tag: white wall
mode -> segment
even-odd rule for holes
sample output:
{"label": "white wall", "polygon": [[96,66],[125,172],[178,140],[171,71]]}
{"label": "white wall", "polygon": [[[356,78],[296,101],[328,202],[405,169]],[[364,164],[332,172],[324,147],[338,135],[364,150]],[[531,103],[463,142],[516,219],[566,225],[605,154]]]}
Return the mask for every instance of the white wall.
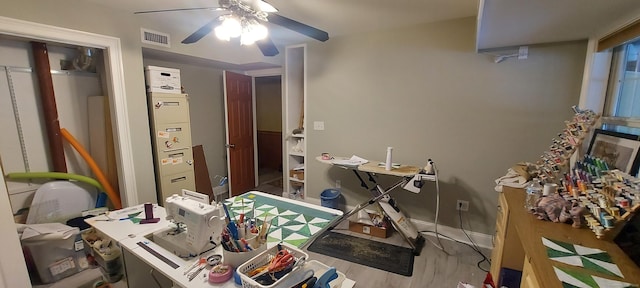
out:
{"label": "white wall", "polygon": [[[475,18],[467,18],[395,30],[333,39],[322,44],[311,43],[308,50],[307,122],[324,121],[325,131],[317,131],[309,128],[307,134],[307,196],[319,198],[319,192],[340,180],[348,204],[354,205],[367,199],[371,193],[361,188],[352,172],[322,164],[312,159],[324,152],[345,156],[356,155],[376,161],[385,160],[386,146],[393,146],[393,161],[422,167],[430,157],[434,160],[440,172],[442,198],[441,223],[453,227],[459,227],[455,207],[456,199],[470,200],[470,211],[464,215],[469,222],[465,228],[493,235],[497,201],[494,179],[503,176],[509,167],[520,161],[536,161],[572,116],[571,106],[578,102],[587,41],[529,47],[529,58],[525,60],[512,59],[496,64],[491,56],[474,53]],[[401,190],[392,193],[408,217],[433,222],[435,210],[434,184],[427,184],[418,195]],[[386,184],[396,179],[380,178]]]}
{"label": "white wall", "polygon": [[[9,204],[8,191],[3,177],[0,181],[0,220],[0,229],[5,232],[0,236],[1,244],[0,247],[0,253],[2,253],[2,257],[0,257],[0,288],[21,287],[30,287],[30,283],[27,269],[17,233],[15,224],[7,219],[12,219],[10,203]],[[1,163],[0,165],[0,174],[4,175]]]}
{"label": "white wall", "polygon": [[98,34],[120,38],[121,44],[125,86],[126,100],[128,109],[131,135],[133,164],[135,170],[137,190],[140,202],[156,202],[155,180],[153,172],[153,164],[151,156],[151,141],[149,135],[149,125],[144,88],[144,75],[143,71],[139,24],[132,16],[127,13],[102,7],[97,7],[84,1],[74,0],[48,1],[38,0],[28,0],[24,1],[6,1],[1,4],[0,15],[7,17]]}
{"label": "white wall", "polygon": [[[9,73],[17,107],[17,114],[13,108],[6,69],[1,72],[0,87],[0,120],[1,125],[0,153],[3,157],[5,173],[26,172],[28,167],[30,172],[49,172],[53,171],[43,115],[33,60],[30,42],[6,39],[0,39],[0,66],[10,66]],[[51,69],[59,72],[52,74],[52,78],[60,127],[67,130],[90,152],[89,132],[88,96],[105,95],[101,88],[99,75],[95,73],[61,73],[60,59],[70,60],[75,57],[75,49],[49,44],[47,48]],[[8,180],[7,184],[11,198],[13,212],[29,206],[35,190],[39,186],[33,182]],[[68,172],[93,177],[92,173],[80,155],[64,140],[65,158]],[[20,125],[27,157],[23,158],[17,126]]]}

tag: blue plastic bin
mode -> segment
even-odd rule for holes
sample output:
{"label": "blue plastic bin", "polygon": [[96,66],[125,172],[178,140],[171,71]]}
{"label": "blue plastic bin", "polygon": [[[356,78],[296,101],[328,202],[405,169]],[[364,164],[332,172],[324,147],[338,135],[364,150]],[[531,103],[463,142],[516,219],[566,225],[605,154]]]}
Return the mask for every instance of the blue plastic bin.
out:
{"label": "blue plastic bin", "polygon": [[340,195],[341,194],[339,190],[335,189],[326,189],[320,194],[321,202],[321,206],[334,209],[338,209],[338,202]]}

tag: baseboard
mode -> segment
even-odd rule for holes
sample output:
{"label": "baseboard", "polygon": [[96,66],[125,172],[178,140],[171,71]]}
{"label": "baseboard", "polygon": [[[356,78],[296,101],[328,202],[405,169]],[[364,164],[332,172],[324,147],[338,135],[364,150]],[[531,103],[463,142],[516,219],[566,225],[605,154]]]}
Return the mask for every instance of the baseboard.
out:
{"label": "baseboard", "polygon": [[[471,243],[467,237],[461,229],[439,224],[437,227],[440,234],[464,243],[471,244]],[[493,236],[487,234],[465,230],[466,232],[476,245],[483,248],[492,249],[493,247]],[[409,219],[415,226],[418,231],[435,231],[435,223],[413,219]],[[312,204],[321,205],[321,201],[319,198],[305,197],[302,201]],[[347,206],[347,211],[354,208],[356,206]],[[424,233],[426,237],[434,233]],[[372,210],[364,209],[370,212],[375,212]]]}
{"label": "baseboard", "polygon": [[[457,241],[462,242],[468,244],[472,244],[464,233],[461,229],[443,225],[438,224],[438,233],[442,235],[448,236]],[[465,231],[477,246],[484,248],[491,249],[493,248],[493,236],[487,234],[471,231],[465,230]],[[418,231],[435,231],[435,223],[425,221],[410,219],[410,220],[415,226]],[[426,235],[435,235],[432,233],[423,233]]]}

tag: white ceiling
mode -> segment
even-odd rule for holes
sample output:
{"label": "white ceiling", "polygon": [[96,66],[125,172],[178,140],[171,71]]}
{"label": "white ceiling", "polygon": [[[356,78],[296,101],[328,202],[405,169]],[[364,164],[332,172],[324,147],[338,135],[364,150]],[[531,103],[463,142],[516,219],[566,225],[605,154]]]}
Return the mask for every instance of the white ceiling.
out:
{"label": "white ceiling", "polygon": [[[476,17],[478,8],[477,0],[266,0],[279,10],[278,14],[306,24],[328,32],[330,37],[380,30],[465,17]],[[210,7],[217,7],[217,0],[188,0],[182,1],[168,0],[86,0],[101,5],[130,12],[179,8]],[[186,11],[145,14],[136,14],[139,18],[154,17],[173,22],[177,25],[190,26],[184,30],[184,35],[171,35],[175,37],[183,39],[216,16],[225,12],[204,10],[206,11]],[[295,44],[304,41],[316,41],[305,36],[271,25],[270,34],[276,44],[281,45]]]}
{"label": "white ceiling", "polygon": [[618,25],[625,24],[625,19],[636,18],[640,17],[640,0],[615,0],[611,1],[603,0],[484,0],[482,5],[477,38],[477,48],[481,50],[504,47],[589,39],[590,36],[599,36]]}
{"label": "white ceiling", "polygon": [[[489,50],[495,48],[586,39],[590,36],[596,35],[621,19],[640,16],[640,0],[634,0],[428,0],[266,0],[280,10],[279,14],[329,32],[330,37],[380,30],[466,17],[476,17],[481,10],[477,31],[477,50]],[[130,12],[176,8],[217,7],[217,0],[84,0]],[[171,35],[183,39],[221,12],[201,10],[144,14],[139,14],[135,17],[152,17],[174,25],[185,35]],[[273,41],[278,45],[286,45],[315,40],[279,27],[269,27]]]}

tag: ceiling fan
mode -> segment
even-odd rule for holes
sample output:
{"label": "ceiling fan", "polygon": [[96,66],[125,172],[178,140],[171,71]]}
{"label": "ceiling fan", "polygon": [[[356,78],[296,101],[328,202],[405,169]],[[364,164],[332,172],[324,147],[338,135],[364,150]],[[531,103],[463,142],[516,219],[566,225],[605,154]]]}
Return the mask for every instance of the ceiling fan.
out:
{"label": "ceiling fan", "polygon": [[[216,36],[221,39],[228,40],[230,38],[247,35],[247,40],[241,39],[241,44],[246,45],[254,43],[258,46],[264,56],[276,56],[279,52],[269,36],[263,23],[272,23],[323,42],[329,39],[328,33],[324,31],[278,14],[275,14],[278,10],[270,4],[261,0],[219,0],[217,7],[183,8],[160,10],[156,10],[133,12],[137,14],[179,11],[202,10],[226,11],[231,12],[217,17],[206,24],[180,42],[184,44],[191,44],[196,42],[215,30]],[[229,31],[235,31],[230,34]]]}

